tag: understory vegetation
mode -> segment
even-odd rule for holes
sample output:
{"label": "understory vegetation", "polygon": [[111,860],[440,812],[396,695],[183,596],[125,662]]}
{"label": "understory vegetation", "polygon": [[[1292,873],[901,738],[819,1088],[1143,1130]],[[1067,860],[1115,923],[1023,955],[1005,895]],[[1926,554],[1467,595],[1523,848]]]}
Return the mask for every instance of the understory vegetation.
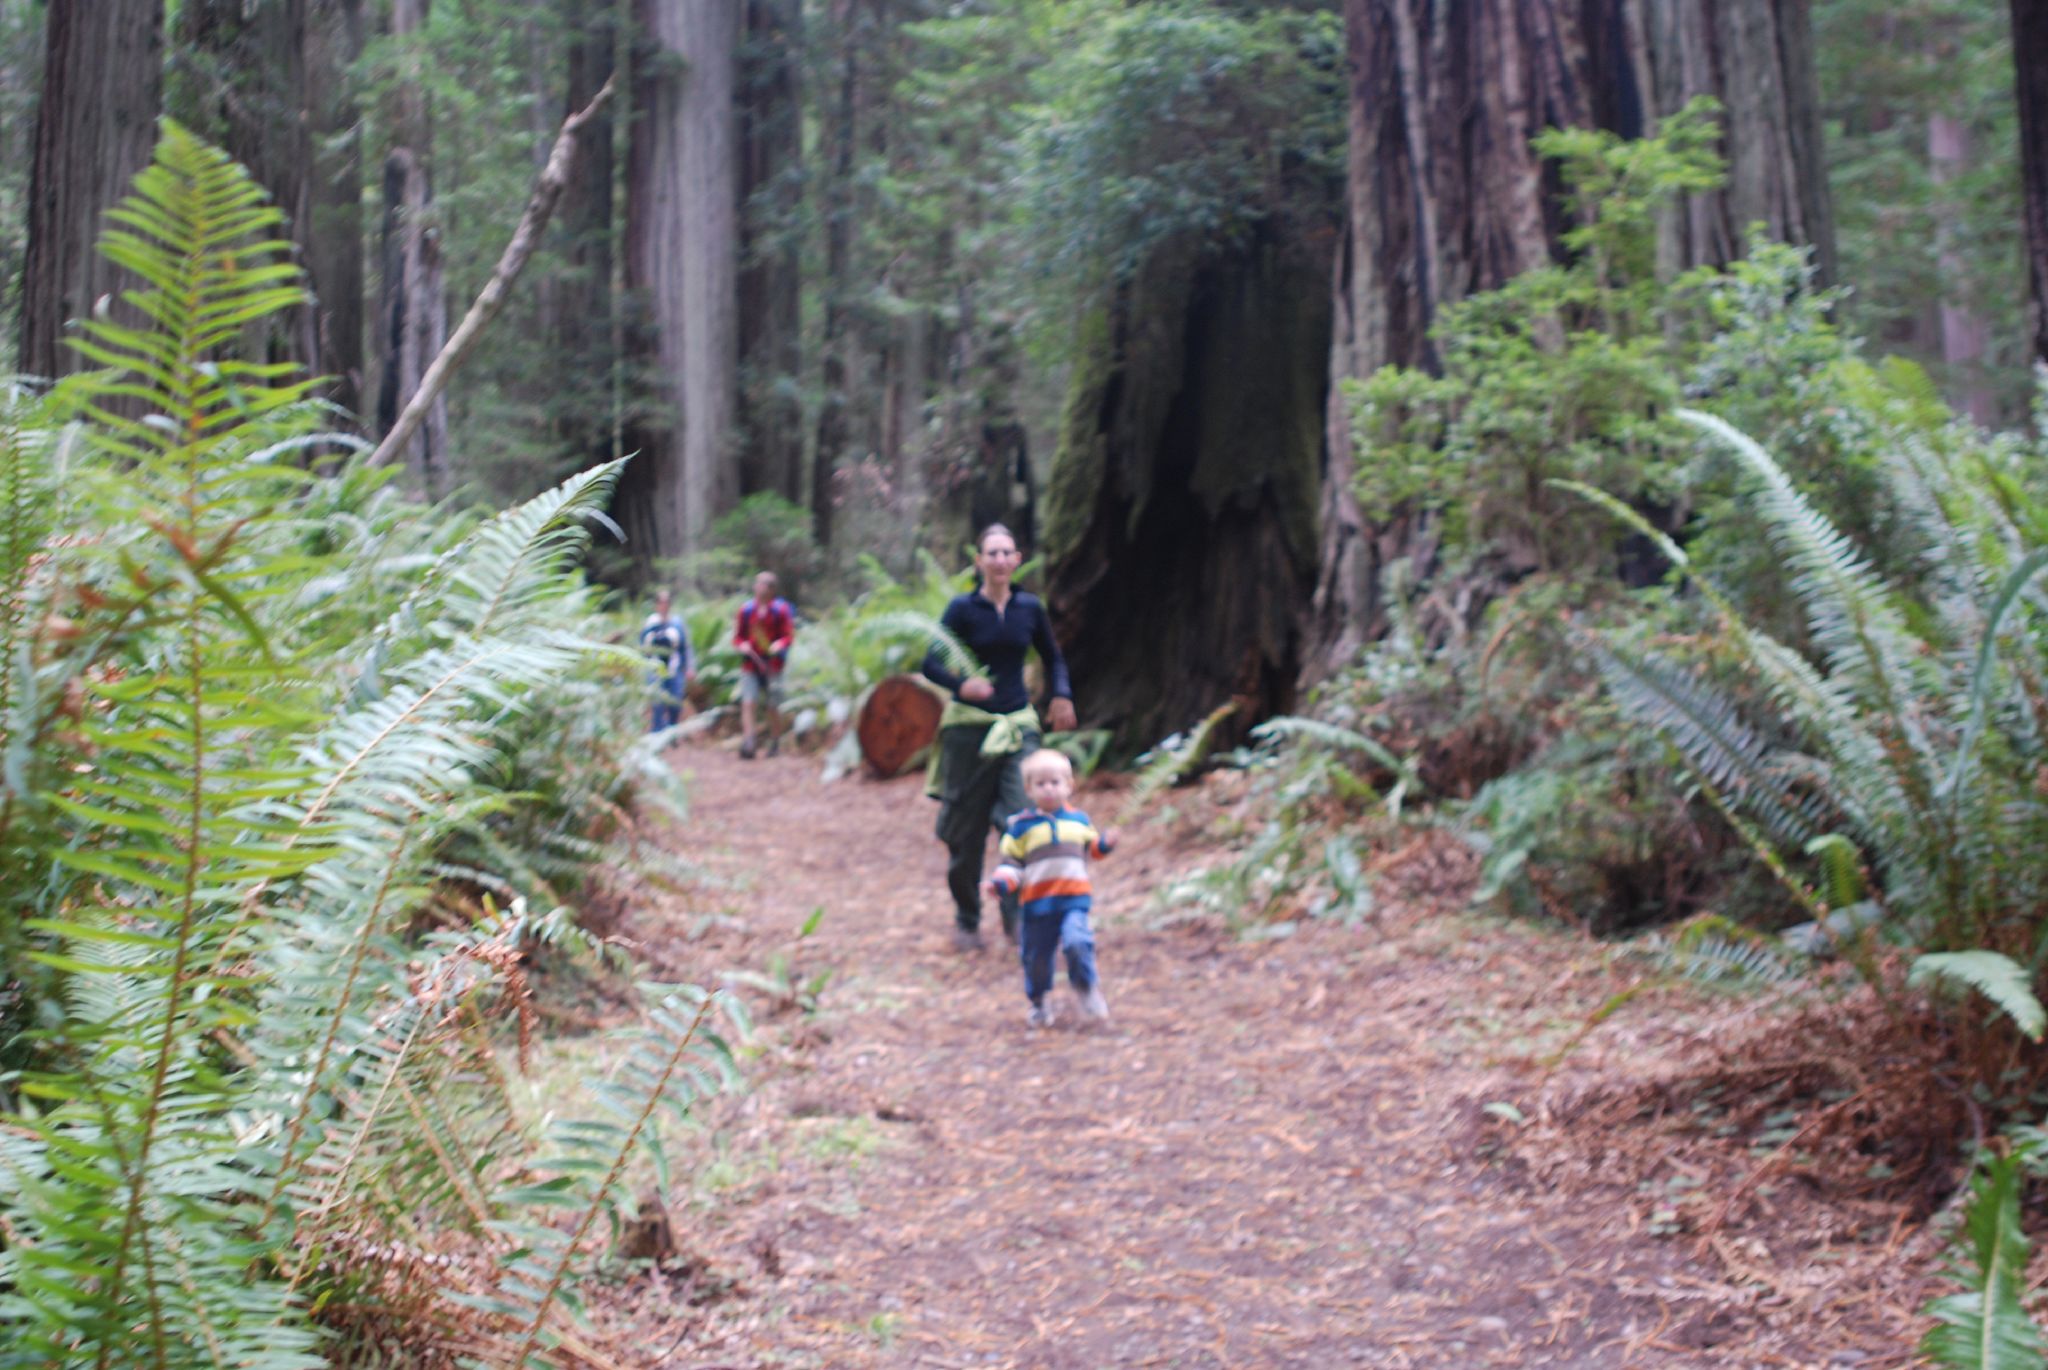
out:
{"label": "understory vegetation", "polygon": [[[1474,902],[1556,919],[1600,935],[1632,934],[1653,969],[1720,984],[1769,984],[1839,1005],[1859,983],[1892,1025],[1883,1051],[1910,1050],[1928,1079],[1958,1070],[1997,1120],[2038,1117],[2041,972],[2048,948],[2039,853],[2048,834],[2048,678],[2042,445],[1960,420],[1912,363],[1867,360],[1802,251],[1761,240],[1729,268],[1656,274],[1656,219],[1680,195],[1716,182],[1712,107],[1700,104],[1642,143],[1581,130],[1543,133],[1578,217],[1568,260],[1447,308],[1435,332],[1441,375],[1389,368],[1350,390],[1362,510],[1378,526],[1407,526],[1412,554],[1385,577],[1386,633],[1314,694],[1307,718],[1276,720],[1227,761],[1253,770],[1274,821],[1247,828],[1229,857],[1166,892],[1168,907],[1219,912],[1259,936],[1298,916],[1370,916],[1373,876],[1359,854],[1405,824],[1448,825],[1480,854]],[[1928,1349],[1950,1364],[2040,1364],[1959,1351],[1978,1334],[2036,1347],[2012,1281],[2011,1167],[1990,1169],[1971,1219],[1970,1293],[1943,1303]],[[1946,1102],[1925,1126],[1962,1126]]]}
{"label": "understory vegetation", "polygon": [[645,674],[576,564],[618,469],[601,465],[490,519],[410,503],[334,427],[295,368],[240,356],[247,331],[303,294],[274,234],[281,215],[226,156],[168,123],[154,162],[111,218],[101,249],[138,280],[113,311],[81,324],[76,345],[93,366],[42,394],[11,391],[0,429],[0,845],[7,869],[0,922],[0,1365],[536,1364],[573,1332],[574,1287],[618,1207],[628,1165],[661,1165],[661,1128],[727,1077],[723,1000],[686,986],[648,986],[639,1024],[613,1040],[581,1111],[535,1122],[514,1104],[512,1076],[533,1028],[532,961],[605,954],[574,916],[599,863],[662,869],[641,827],[678,794],[640,736]]}

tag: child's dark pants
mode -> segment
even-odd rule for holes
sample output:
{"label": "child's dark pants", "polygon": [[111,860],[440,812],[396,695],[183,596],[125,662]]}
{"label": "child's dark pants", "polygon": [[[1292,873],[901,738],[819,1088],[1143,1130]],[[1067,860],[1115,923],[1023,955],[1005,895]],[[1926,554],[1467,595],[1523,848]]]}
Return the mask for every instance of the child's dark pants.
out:
{"label": "child's dark pants", "polygon": [[1060,913],[1022,917],[1019,938],[1026,993],[1034,1005],[1041,1003],[1052,986],[1055,953],[1064,950],[1070,984],[1083,993],[1097,984],[1094,940],[1087,907],[1079,907]]}

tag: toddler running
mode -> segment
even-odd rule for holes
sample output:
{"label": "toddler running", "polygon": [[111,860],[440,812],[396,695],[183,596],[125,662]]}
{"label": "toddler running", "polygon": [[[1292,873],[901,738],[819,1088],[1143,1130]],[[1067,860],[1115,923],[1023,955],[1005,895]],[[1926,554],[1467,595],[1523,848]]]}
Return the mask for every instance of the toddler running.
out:
{"label": "toddler running", "polygon": [[1108,855],[1115,845],[1115,833],[1099,833],[1084,812],[1067,806],[1075,786],[1071,763],[1063,753],[1047,748],[1031,752],[1021,763],[1023,786],[1034,807],[1011,817],[999,846],[1001,864],[981,886],[983,893],[1018,891],[1020,902],[1020,949],[1032,1027],[1048,1027],[1056,1014],[1050,999],[1055,951],[1064,951],[1070,984],[1085,1015],[1100,1022],[1108,1018],[1108,1008],[1100,986],[1089,914],[1093,903],[1088,858]]}

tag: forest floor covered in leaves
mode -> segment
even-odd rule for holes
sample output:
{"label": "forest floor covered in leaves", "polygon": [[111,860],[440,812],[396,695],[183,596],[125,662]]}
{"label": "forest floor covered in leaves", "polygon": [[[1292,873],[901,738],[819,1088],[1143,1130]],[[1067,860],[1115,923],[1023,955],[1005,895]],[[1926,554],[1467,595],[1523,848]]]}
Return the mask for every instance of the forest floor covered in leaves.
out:
{"label": "forest floor covered in leaves", "polygon": [[[658,977],[714,983],[727,970],[803,984],[830,970],[814,1006],[747,988],[757,1016],[744,1089],[707,1103],[679,1145],[670,1207],[678,1254],[593,1292],[590,1363],[681,1370],[799,1367],[1886,1366],[1909,1365],[1936,1255],[1911,1196],[1807,1173],[1800,1129],[1845,1099],[1824,1047],[1769,1002],[1653,988],[1588,1028],[1590,1015],[1642,976],[1608,948],[1571,933],[1465,913],[1471,858],[1449,837],[1422,831],[1377,857],[1379,917],[1355,928],[1304,920],[1294,936],[1247,941],[1212,923],[1165,920],[1152,891],[1216,855],[1206,828],[1244,800],[1239,776],[1171,792],[1097,869],[1097,940],[1113,1018],[1106,1027],[1029,1029],[1014,956],[997,934],[981,956],[953,952],[940,846],[917,778],[820,785],[814,758],[739,760],[729,744],[699,743],[674,754],[692,780],[693,814],[677,840],[708,877],[689,900],[639,906],[621,927]],[[1117,808],[1114,780],[1084,786],[1078,802],[1100,814]]]}

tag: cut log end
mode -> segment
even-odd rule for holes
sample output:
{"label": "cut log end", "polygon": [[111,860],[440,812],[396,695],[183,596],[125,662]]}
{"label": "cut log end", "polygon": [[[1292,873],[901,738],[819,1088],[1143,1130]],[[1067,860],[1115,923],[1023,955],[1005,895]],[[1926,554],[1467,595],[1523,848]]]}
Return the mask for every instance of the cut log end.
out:
{"label": "cut log end", "polygon": [[943,701],[916,676],[900,675],[881,680],[872,691],[856,719],[856,733],[863,760],[872,774],[883,779],[901,775],[935,741],[943,708]]}

